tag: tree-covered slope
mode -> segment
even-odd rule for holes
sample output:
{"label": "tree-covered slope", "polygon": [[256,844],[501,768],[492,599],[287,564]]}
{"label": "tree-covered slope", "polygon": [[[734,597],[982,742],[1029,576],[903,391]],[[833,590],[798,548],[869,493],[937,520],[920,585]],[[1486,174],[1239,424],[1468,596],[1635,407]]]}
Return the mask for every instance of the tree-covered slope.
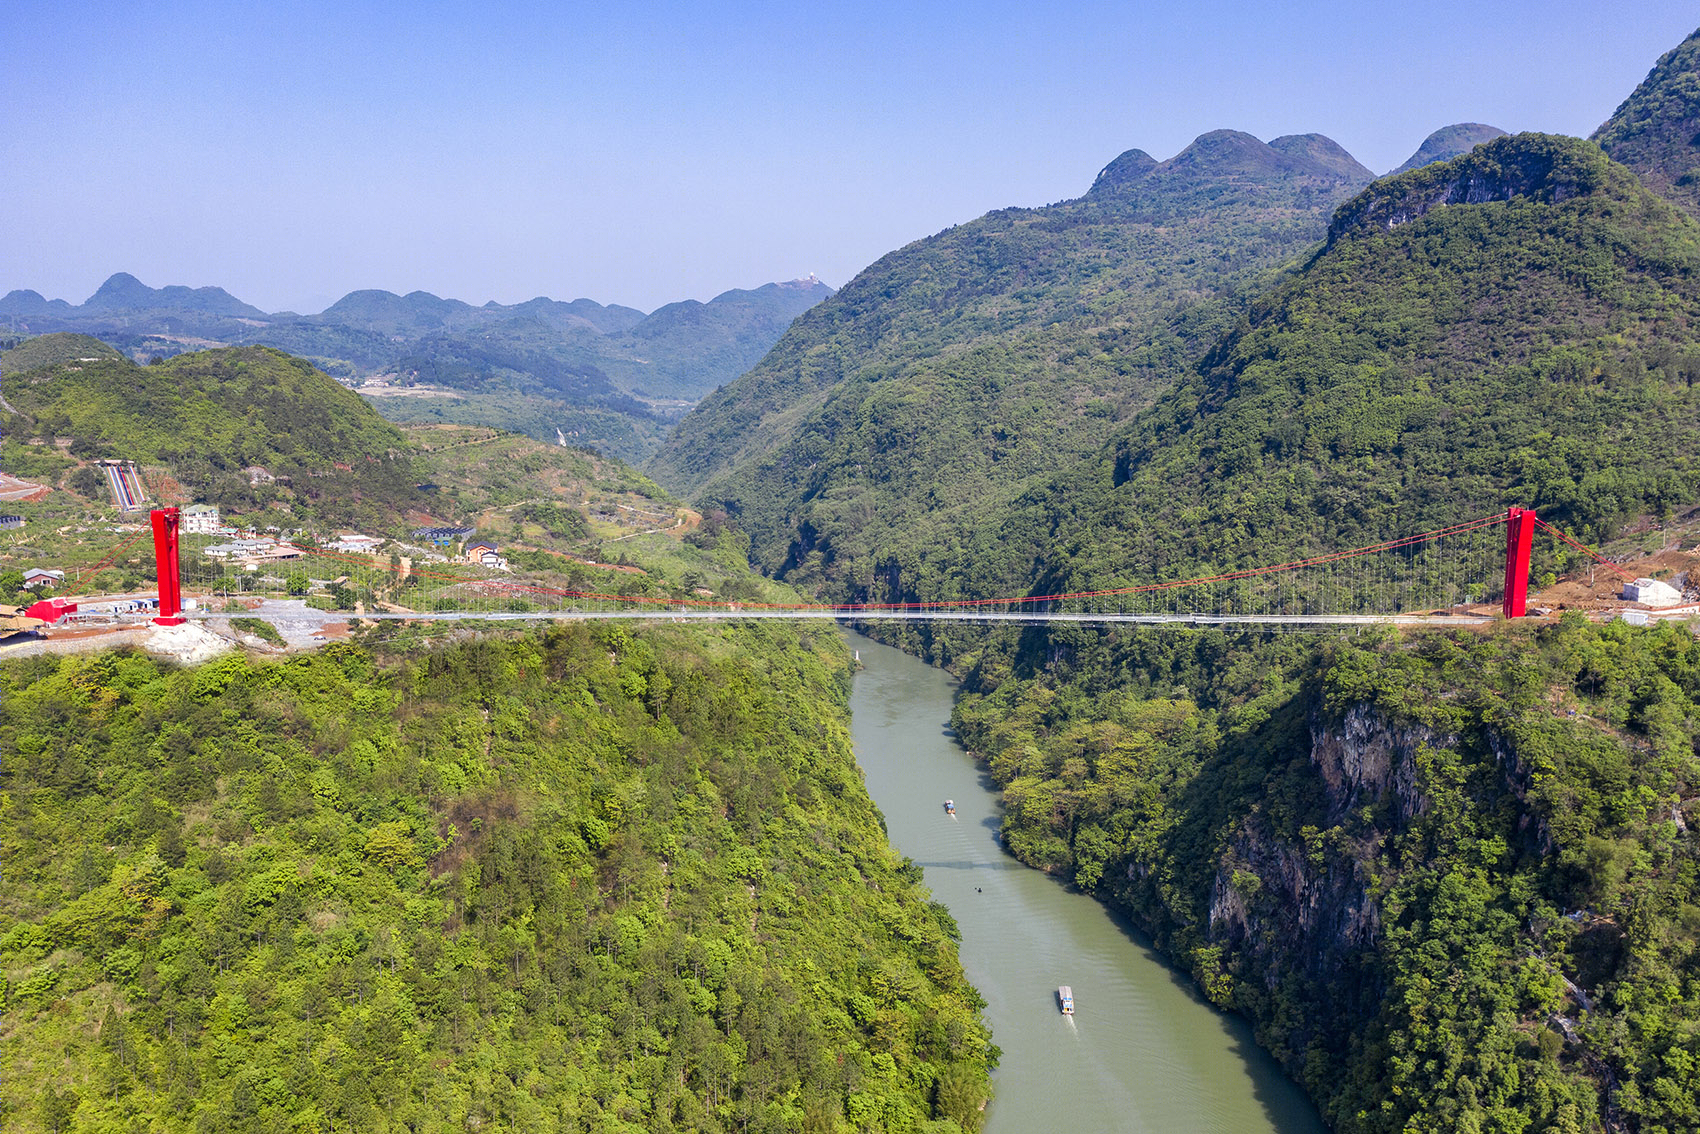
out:
{"label": "tree-covered slope", "polygon": [[1216,632],[1130,631],[1074,636],[1076,648],[993,649],[967,679],[954,724],[1005,792],[1004,842],[1017,857],[1128,911],[1216,1002],[1242,1012],[1341,1134],[1399,1134],[1412,1131],[1669,1132],[1700,1130],[1700,645],[1685,627],[1594,627],[1573,614],[1559,625],[1318,645],[1314,637],[1232,638]]}
{"label": "tree-covered slope", "polygon": [[1324,137],[1296,135],[1265,144],[1247,135],[1223,130],[1203,137],[1165,163],[1133,150],[1108,165],[1086,197],[1045,208],[1000,210],[882,257],[834,297],[804,315],[756,369],[702,402],[647,468],[665,484],[726,508],[753,537],[755,561],[765,569],[857,594],[867,588],[880,558],[978,523],[1029,480],[1100,444],[1119,419],[1147,403],[1234,322],[1249,291],[1321,237],[1332,206],[1369,180],[1369,173]]}
{"label": "tree-covered slope", "polygon": [[39,368],[62,364],[73,364],[92,359],[122,359],[121,354],[111,346],[90,336],[65,333],[31,338],[10,349],[0,352],[0,375],[15,374]]}
{"label": "tree-covered slope", "polygon": [[37,659],[0,666],[6,888],[0,895],[5,1127],[11,1131],[369,1129],[962,1131],[979,1128],[991,1048],[951,942],[954,926],[890,849],[848,749],[843,646],[772,627],[638,631],[580,625],[397,658],[376,658],[351,645],[268,665],[237,656],[180,671],[132,654]]}
{"label": "tree-covered slope", "polygon": [[1286,558],[1404,534],[1522,503],[1583,534],[1600,535],[1633,515],[1661,512],[1700,498],[1700,352],[1700,228],[1585,141],[1521,134],[1493,141],[1462,157],[1378,182],[1337,212],[1324,253],[1260,301],[1197,369],[1090,461],[1035,492],[961,557],[975,589],[1017,585],[1038,559],[1045,589],[1082,589]]}
{"label": "tree-covered slope", "polygon": [[1650,188],[1692,214],[1700,216],[1700,117],[1700,30],[1661,57],[1641,84],[1596,131],[1592,138],[1615,160],[1634,170]]}
{"label": "tree-covered slope", "polygon": [[[69,439],[71,455],[83,458],[118,457],[166,467],[189,491],[201,499],[238,505],[252,498],[248,468],[258,466],[289,485],[304,501],[345,517],[362,497],[391,512],[412,498],[419,471],[405,436],[371,410],[361,398],[303,361],[261,346],[182,355],[157,365],[141,366],[122,358],[62,363],[6,376],[5,395],[10,408],[0,420],[5,435],[0,457],[9,469],[29,464],[33,441],[52,449],[55,438]],[[41,349],[34,340],[18,350]]]}

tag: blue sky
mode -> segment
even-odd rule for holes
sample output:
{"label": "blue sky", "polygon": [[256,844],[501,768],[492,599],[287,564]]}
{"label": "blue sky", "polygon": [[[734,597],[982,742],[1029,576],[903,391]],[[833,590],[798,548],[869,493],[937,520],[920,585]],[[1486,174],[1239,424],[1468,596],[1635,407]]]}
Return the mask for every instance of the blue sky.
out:
{"label": "blue sky", "polygon": [[81,302],[113,271],[128,270],[149,284],[220,285],[261,308],[316,311],[353,288],[421,289],[474,302],[586,297],[643,308],[814,272],[836,287],[887,250],[1001,206],[1037,205],[1080,195],[1104,163],[1131,146],[1166,159],[1203,131],[1228,126],[1263,137],[1320,131],[1379,173],[1402,162],[1433,128],[1459,121],[1587,135],[1700,20],[1700,5],[1666,2],[1431,3],[1391,8],[1358,0],[1274,6],[1238,0],[1082,4],[448,3],[75,3],[16,0],[0,9],[0,214],[6,229],[0,284]]}

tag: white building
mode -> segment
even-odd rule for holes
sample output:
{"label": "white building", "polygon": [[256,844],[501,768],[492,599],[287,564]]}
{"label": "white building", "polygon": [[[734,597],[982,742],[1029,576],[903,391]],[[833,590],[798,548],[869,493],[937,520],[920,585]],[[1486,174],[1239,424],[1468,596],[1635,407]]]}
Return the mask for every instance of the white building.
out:
{"label": "white building", "polygon": [[182,509],[180,515],[180,531],[184,534],[218,534],[221,524],[219,509],[215,505],[203,504],[193,504]]}
{"label": "white building", "polygon": [[369,536],[357,533],[342,533],[335,541],[325,545],[328,549],[346,553],[373,554],[384,541],[382,537]]}
{"label": "white building", "polygon": [[510,570],[506,559],[500,555],[497,545],[488,541],[481,540],[466,544],[462,560],[467,563],[504,571]]}
{"label": "white building", "polygon": [[203,549],[203,554],[209,557],[221,559],[230,558],[249,558],[275,545],[276,541],[269,539],[238,539],[223,544],[213,545]]}

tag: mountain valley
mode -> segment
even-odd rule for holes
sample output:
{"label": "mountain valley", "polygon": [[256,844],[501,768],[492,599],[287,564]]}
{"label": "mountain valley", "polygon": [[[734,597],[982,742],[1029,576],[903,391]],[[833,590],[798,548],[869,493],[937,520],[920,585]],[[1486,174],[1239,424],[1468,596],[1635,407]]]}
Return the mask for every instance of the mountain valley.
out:
{"label": "mountain valley", "polygon": [[[120,273],[80,307],[18,291],[0,300],[0,465],[44,492],[16,504],[4,575],[57,565],[64,594],[128,593],[158,584],[99,462],[134,462],[156,500],[218,506],[227,525],[299,539],[300,564],[240,569],[184,548],[204,627],[293,605],[335,631],[300,649],[224,631],[217,659],[194,666],[54,635],[0,657],[0,833],[11,882],[0,902],[5,1122],[23,1129],[998,1131],[997,1043],[958,919],[926,886],[949,870],[955,901],[981,901],[978,870],[1034,869],[1114,910],[1116,941],[1161,955],[1190,996],[1237,1015],[1333,1131],[1654,1134],[1700,1130],[1700,462],[1700,31],[1664,56],[1590,140],[1466,123],[1441,128],[1380,178],[1325,136],[1206,132],[1166,161],[1127,149],[1071,201],[991,212],[890,251],[835,292],[812,278],[643,312],[584,301],[474,306],[421,293],[354,292],[315,317],[262,313],[216,288],[150,288]],[[956,699],[949,727],[1001,804],[958,829],[952,798],[925,807],[943,831],[917,863],[896,852],[851,748],[850,693],[861,660],[826,616],[951,671]],[[1523,506],[1540,517],[1526,581],[1505,570],[1499,546]],[[1066,1021],[1068,1061],[1097,1060],[1089,992]],[[373,550],[334,558],[325,547],[358,527]],[[1529,618],[1498,604],[1518,581],[1532,584]],[[1673,596],[1664,608],[1616,595],[1655,582]],[[1430,533],[1467,533],[1424,559]]]}

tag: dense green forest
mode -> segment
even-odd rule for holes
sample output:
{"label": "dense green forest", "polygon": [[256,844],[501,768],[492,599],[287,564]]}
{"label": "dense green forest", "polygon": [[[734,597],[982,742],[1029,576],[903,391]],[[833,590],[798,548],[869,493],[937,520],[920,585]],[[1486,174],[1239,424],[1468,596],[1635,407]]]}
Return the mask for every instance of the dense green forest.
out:
{"label": "dense green forest", "polygon": [[970,671],[954,723],[1006,794],[1005,843],[1016,856],[1128,910],[1219,1004],[1242,1011],[1338,1131],[1685,1131],[1700,1125],[1700,641],[1685,627],[1592,626],[1576,615],[1538,629],[1329,640],[1144,632],[988,649]]}
{"label": "dense green forest", "polygon": [[[152,367],[70,353],[89,340],[24,343],[32,371],[7,378],[6,469],[50,477],[106,452],[170,466],[198,496],[316,518],[481,513],[522,570],[558,570],[651,594],[754,595],[747,564],[826,598],[919,599],[1096,589],[1281,561],[1522,506],[1592,542],[1667,521],[1700,501],[1700,223],[1694,221],[1700,37],[1669,53],[1591,142],[1469,125],[1436,132],[1398,174],[1378,181],[1325,137],[1208,133],[1167,163],[1124,152],[1078,201],[995,212],[892,253],[800,318],[754,370],[705,400],[650,468],[707,513],[628,541],[616,513],[672,504],[654,482],[589,456],[445,429],[406,439],[309,365],[257,347],[180,357]],[[829,636],[764,625],[633,630],[569,625],[503,637],[473,626],[432,647],[419,627],[268,664],[236,656],[184,671],[127,652],[0,665],[6,891],[0,897],[5,1123],[25,1130],[355,1128],[961,1130],[980,1126],[994,1048],[955,957],[953,922],[887,845],[846,743],[844,650]],[[1239,1012],[1341,1132],[1660,1133],[1700,1130],[1700,646],[1690,626],[1593,625],[1574,614],[1541,625],[1341,638],[1063,627],[871,629],[964,675],[954,726],[1004,792],[1003,842],[1017,858],[1128,912],[1216,1003]],[[391,334],[429,345],[403,375],[505,402],[569,391],[585,414],[649,414],[654,393],[560,342],[644,335],[635,311],[539,301],[499,311],[378,292],[350,295],[333,325],[291,324],[292,344],[379,352]],[[634,358],[714,321],[680,304]],[[290,499],[257,500],[245,464],[285,471]],[[714,332],[731,358],[761,319],[758,302]],[[231,296],[175,289],[218,319],[238,313]],[[107,307],[151,288],[115,284]]]}
{"label": "dense green forest", "polygon": [[1126,416],[1143,407],[1207,350],[1279,267],[1322,237],[1331,208],[1370,180],[1371,175],[1329,140],[1309,134],[1263,142],[1231,130],[1207,134],[1165,163],[1133,150],[1110,163],[1084,198],[1042,208],[999,210],[886,255],[826,302],[804,314],[757,368],[702,402],[647,468],[665,485],[728,512],[752,536],[754,562],[764,570],[852,594],[865,590],[885,548],[948,544],[981,525],[1026,483],[1094,450]]}
{"label": "dense green forest", "polygon": [[401,655],[344,645],[270,664],[235,656],[186,670],[124,652],[0,665],[0,747],[4,747],[3,1094],[7,1130],[521,1129],[526,1130],[977,1130],[994,1052],[956,959],[951,918],[920,889],[918,869],[893,855],[849,751],[845,714],[848,662],[841,642],[775,626],[629,631],[579,625]]}
{"label": "dense green forest", "polygon": [[[117,357],[85,362],[66,361],[8,376],[0,456],[6,470],[20,476],[55,477],[80,459],[123,458],[167,467],[192,497],[238,511],[262,506],[283,490],[255,485],[247,468],[262,467],[311,515],[330,525],[393,515],[416,500],[423,470],[403,433],[374,414],[360,398],[304,361],[262,346],[195,353],[144,366]],[[63,454],[55,442],[62,438],[70,443]]]}
{"label": "dense green forest", "polygon": [[[1523,504],[1586,538],[1600,539],[1636,516],[1664,517],[1700,499],[1700,355],[1692,345],[1700,317],[1700,228],[1588,142],[1540,135],[1498,138],[1461,157],[1377,182],[1337,211],[1324,249],[1248,307],[1237,325],[1148,409],[1120,427],[1098,452],[1032,483],[1005,506],[953,528],[947,504],[939,528],[890,533],[868,545],[840,539],[794,564],[787,578],[829,591],[898,599],[1088,590],[1268,563],[1415,532]],[[885,460],[904,464],[910,450],[897,443]],[[924,471],[892,475],[901,484]]]}
{"label": "dense green forest", "polygon": [[118,351],[100,340],[85,335],[69,334],[57,334],[26,339],[16,346],[0,352],[0,375],[14,374],[43,367],[67,363],[75,363],[82,359],[118,359],[122,357]]}
{"label": "dense green forest", "polygon": [[1700,318],[1700,228],[1585,141],[1520,134],[1492,141],[1463,157],[1379,182],[1338,211],[1326,250],[1293,279],[1264,297],[1196,370],[1091,461],[1062,475],[985,536],[974,569],[1018,572],[1041,560],[1041,588],[1071,590],[1283,559],[1418,531],[1520,503],[1588,539],[1599,539],[1638,515],[1665,516],[1700,499],[1700,358],[1692,343]]}

